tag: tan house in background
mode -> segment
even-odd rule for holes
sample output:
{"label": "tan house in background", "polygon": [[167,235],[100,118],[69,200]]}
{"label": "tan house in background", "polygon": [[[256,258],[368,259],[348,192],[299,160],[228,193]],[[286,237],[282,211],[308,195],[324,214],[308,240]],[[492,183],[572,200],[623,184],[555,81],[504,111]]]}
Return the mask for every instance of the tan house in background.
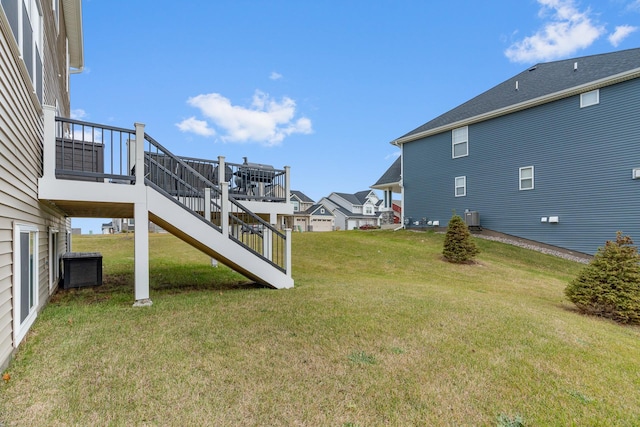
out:
{"label": "tan house in background", "polygon": [[317,232],[324,231],[333,231],[335,224],[335,216],[329,208],[322,204],[317,204],[310,198],[300,191],[292,190],[290,200],[294,206],[293,223],[292,229],[298,232],[313,231]]}

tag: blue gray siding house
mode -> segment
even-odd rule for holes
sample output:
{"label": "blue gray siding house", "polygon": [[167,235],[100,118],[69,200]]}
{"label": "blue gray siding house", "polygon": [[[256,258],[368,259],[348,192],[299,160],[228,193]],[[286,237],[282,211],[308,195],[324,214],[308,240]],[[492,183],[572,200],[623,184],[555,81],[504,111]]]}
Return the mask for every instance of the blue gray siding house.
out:
{"label": "blue gray siding house", "polygon": [[618,230],[640,243],[640,48],[622,51],[538,64],[393,141],[402,149],[402,184],[405,224],[410,227],[417,222],[437,221],[445,227],[453,213],[478,212],[481,227],[592,255],[605,241],[614,239]]}

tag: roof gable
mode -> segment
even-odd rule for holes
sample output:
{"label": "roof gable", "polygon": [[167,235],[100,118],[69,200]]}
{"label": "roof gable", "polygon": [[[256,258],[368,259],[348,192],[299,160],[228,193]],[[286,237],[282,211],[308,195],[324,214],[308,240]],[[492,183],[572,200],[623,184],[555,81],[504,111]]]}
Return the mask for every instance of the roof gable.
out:
{"label": "roof gable", "polygon": [[[362,203],[357,197],[355,194],[343,193],[339,193],[335,192],[333,193],[332,193],[346,201],[351,204],[357,206],[362,205]],[[328,197],[331,198],[331,195]]]}
{"label": "roof gable", "polygon": [[[335,216],[330,209],[323,205],[323,204],[319,203],[314,205],[308,209],[307,210],[306,212],[310,215]],[[324,208],[324,213],[320,210]]]}
{"label": "roof gable", "polygon": [[393,143],[402,143],[421,138],[437,131],[446,131],[447,127],[464,126],[466,121],[475,122],[485,120],[484,116],[492,112],[498,115],[510,112],[509,108],[519,106],[523,109],[535,105],[563,97],[575,95],[570,89],[590,90],[589,85],[594,84],[594,88],[616,83],[625,79],[640,77],[640,48],[537,64],[453,109],[437,117],[397,139]]}
{"label": "roof gable", "polygon": [[291,190],[291,195],[292,197],[297,199],[301,202],[306,203],[314,203],[314,201],[310,198],[300,191],[295,190]]}

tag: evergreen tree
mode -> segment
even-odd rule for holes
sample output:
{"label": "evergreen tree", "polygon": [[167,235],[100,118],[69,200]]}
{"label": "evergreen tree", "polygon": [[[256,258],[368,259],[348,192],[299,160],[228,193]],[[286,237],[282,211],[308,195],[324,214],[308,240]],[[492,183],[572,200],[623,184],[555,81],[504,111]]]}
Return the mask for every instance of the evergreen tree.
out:
{"label": "evergreen tree", "polygon": [[455,263],[464,263],[472,260],[479,252],[479,250],[476,245],[467,226],[464,222],[462,218],[454,213],[448,224],[444,242],[443,256],[447,261]]}
{"label": "evergreen tree", "polygon": [[597,315],[612,319],[621,323],[640,323],[640,256],[630,237],[618,232],[615,242],[607,241],[604,247],[599,248],[593,259],[567,287],[564,294],[584,313]]}

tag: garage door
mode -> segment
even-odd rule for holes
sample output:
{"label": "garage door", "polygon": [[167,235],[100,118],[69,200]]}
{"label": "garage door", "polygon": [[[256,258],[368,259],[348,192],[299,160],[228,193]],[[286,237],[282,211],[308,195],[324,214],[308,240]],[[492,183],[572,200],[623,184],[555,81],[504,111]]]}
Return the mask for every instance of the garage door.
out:
{"label": "garage door", "polygon": [[314,232],[325,231],[333,231],[333,226],[331,218],[326,220],[324,219],[321,220],[314,220],[312,223]]}

